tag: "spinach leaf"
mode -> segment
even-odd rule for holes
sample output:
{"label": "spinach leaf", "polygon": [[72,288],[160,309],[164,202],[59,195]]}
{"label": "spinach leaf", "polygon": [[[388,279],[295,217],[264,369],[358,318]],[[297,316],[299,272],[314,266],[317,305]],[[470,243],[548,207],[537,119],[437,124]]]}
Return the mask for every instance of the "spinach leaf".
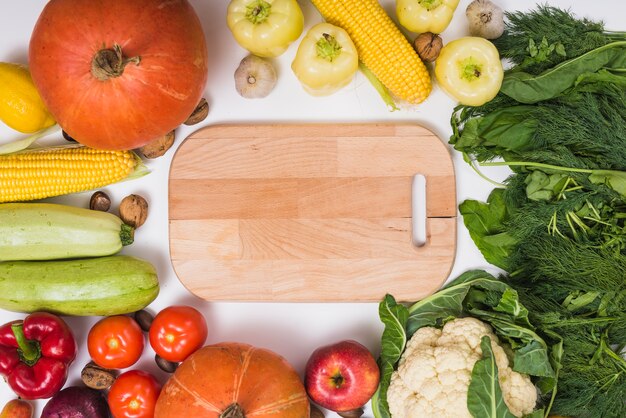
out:
{"label": "spinach leaf", "polygon": [[396,363],[398,362],[404,350],[407,340],[407,335],[405,329],[408,316],[408,308],[396,302],[392,295],[386,295],[379,305],[379,315],[381,320],[385,326],[382,336],[381,345],[381,353],[379,361],[379,366],[381,370],[381,376],[379,386],[375,397],[372,401],[372,406],[376,413],[377,418],[390,418],[390,414],[387,399],[387,392]]}
{"label": "spinach leaf", "polygon": [[606,184],[614,190],[619,193],[626,198],[626,172],[621,171],[609,170],[593,170],[592,174],[590,174],[589,179],[592,183],[597,184]]}
{"label": "spinach leaf", "polygon": [[460,204],[459,209],[462,216],[464,223],[468,230],[472,239],[487,261],[492,264],[503,269],[507,268],[507,260],[512,249],[516,244],[516,240],[508,233],[504,223],[507,217],[507,209],[501,189],[495,189],[490,195],[486,203],[473,200],[467,200]]}
{"label": "spinach leaf", "polygon": [[504,401],[498,378],[498,370],[493,352],[491,346],[489,337],[485,336],[481,340],[481,347],[483,354],[483,358],[475,363],[472,373],[467,398],[467,407],[474,418],[515,418],[508,408]]}
{"label": "spinach leaf", "polygon": [[574,85],[581,74],[593,73],[605,68],[621,71],[626,68],[626,41],[620,41],[607,44],[592,50],[578,57],[563,62],[537,76],[521,71],[516,71],[506,74],[502,82],[501,92],[521,103],[530,104],[556,97]]}

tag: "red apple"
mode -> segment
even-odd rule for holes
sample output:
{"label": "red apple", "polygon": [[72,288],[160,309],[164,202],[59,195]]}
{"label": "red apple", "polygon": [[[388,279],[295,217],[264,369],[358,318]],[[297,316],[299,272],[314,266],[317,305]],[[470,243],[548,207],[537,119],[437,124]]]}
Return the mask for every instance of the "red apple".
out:
{"label": "red apple", "polygon": [[306,365],[305,385],[307,393],[314,402],[327,409],[338,412],[350,411],[361,407],[367,403],[376,391],[379,381],[380,374],[376,361],[368,349],[358,342],[352,340],[348,340],[318,348],[313,352]]}

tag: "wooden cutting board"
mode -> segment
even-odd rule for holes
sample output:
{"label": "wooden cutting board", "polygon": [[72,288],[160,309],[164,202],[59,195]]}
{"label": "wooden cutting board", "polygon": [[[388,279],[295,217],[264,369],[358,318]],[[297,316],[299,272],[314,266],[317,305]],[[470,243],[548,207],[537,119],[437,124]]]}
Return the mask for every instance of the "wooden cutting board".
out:
{"label": "wooden cutting board", "polygon": [[[378,301],[388,292],[403,301],[413,301],[436,291],[449,275],[455,256],[456,234],[456,198],[453,166],[447,147],[431,131],[414,124],[316,124],[306,125],[220,125],[203,128],[188,137],[173,157],[169,181],[169,227],[171,260],[176,274],[189,291],[207,300],[272,301]],[[426,178],[425,244],[418,247],[412,241],[412,182],[418,172]]]}

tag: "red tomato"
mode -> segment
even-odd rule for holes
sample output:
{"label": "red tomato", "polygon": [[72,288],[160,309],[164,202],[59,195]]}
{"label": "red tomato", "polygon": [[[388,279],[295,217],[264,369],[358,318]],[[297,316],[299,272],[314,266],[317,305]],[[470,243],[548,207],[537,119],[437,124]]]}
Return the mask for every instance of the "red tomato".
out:
{"label": "red tomato", "polygon": [[149,373],[138,370],[131,370],[120,375],[114,382],[109,391],[108,398],[108,402],[113,418],[153,418],[155,406],[157,400],[161,389],[160,383]]}
{"label": "red tomato", "polygon": [[101,320],[92,327],[88,335],[88,351],[95,363],[101,367],[117,369],[126,368],[134,364],[140,357],[143,351],[144,345],[144,337],[141,329],[134,319],[126,316],[119,315],[105,318]]}
{"label": "red tomato", "polygon": [[152,347],[157,354],[166,360],[173,362],[180,362],[184,360],[191,354],[204,345],[208,333],[205,319],[201,313],[192,307],[186,306],[173,306],[164,309],[158,313],[151,325],[149,332],[149,340]]}

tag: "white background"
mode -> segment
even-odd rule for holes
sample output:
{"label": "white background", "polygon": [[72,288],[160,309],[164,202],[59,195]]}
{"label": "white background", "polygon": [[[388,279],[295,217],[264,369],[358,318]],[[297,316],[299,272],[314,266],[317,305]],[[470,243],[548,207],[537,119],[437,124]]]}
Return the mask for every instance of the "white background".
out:
{"label": "white background", "polygon": [[[345,339],[354,339],[364,344],[377,356],[382,327],[378,319],[377,303],[294,304],[290,303],[224,303],[203,301],[188,293],[175,276],[169,260],[168,239],[167,182],[170,162],[176,148],[188,134],[203,126],[225,122],[248,123],[252,122],[407,121],[419,123],[431,129],[446,143],[451,133],[449,118],[455,103],[436,86],[428,100],[420,105],[390,113],[375,91],[362,75],[358,74],[350,85],[334,95],[324,98],[312,98],[302,90],[290,67],[299,42],[295,42],[284,54],[273,61],[279,76],[276,88],[266,99],[246,100],[238,96],[234,87],[233,72],[246,53],[233,39],[225,23],[227,0],[192,0],[205,31],[209,53],[209,75],[205,95],[210,105],[209,117],[198,126],[178,128],[176,144],[164,157],[147,163],[153,173],[139,180],[108,186],[104,190],[111,196],[114,210],[123,197],[131,193],[141,194],[149,201],[150,211],[147,222],[137,231],[135,243],[123,252],[150,260],[158,270],[162,293],[148,308],[154,313],[171,304],[188,304],[196,307],[205,315],[209,328],[208,344],[226,341],[239,341],[270,349],[284,356],[302,374],[309,355],[316,347]],[[46,0],[4,1],[0,1],[0,61],[27,63],[30,33]],[[549,4],[571,8],[577,15],[605,21],[608,30],[626,30],[626,3],[621,0],[550,0]],[[470,170],[457,153],[452,151],[456,171],[458,203],[467,198],[485,199],[491,189],[490,185]],[[475,247],[459,217],[458,224],[457,257],[450,279],[471,268],[490,268]],[[65,318],[75,331],[80,353],[71,368],[68,385],[79,384],[81,368],[89,361],[85,338],[91,325],[100,318]],[[464,11],[470,0],[462,0],[449,27],[442,35],[444,43],[468,34]],[[168,377],[154,366],[152,349],[147,345],[143,357],[134,367],[154,372],[163,383]],[[299,0],[305,16],[305,30],[322,20],[308,0]],[[51,199],[57,202],[87,207],[91,192]],[[506,10],[526,9],[535,5],[534,1],[499,0],[499,4]],[[0,382],[0,407],[15,396],[6,383]],[[0,123],[0,144],[20,136]],[[0,324],[25,315],[0,310]],[[394,1],[384,0],[382,4],[395,20]],[[500,180],[507,174],[505,169],[486,171]],[[43,402],[39,400],[35,416],[39,416]],[[64,143],[58,134],[51,143]]]}

